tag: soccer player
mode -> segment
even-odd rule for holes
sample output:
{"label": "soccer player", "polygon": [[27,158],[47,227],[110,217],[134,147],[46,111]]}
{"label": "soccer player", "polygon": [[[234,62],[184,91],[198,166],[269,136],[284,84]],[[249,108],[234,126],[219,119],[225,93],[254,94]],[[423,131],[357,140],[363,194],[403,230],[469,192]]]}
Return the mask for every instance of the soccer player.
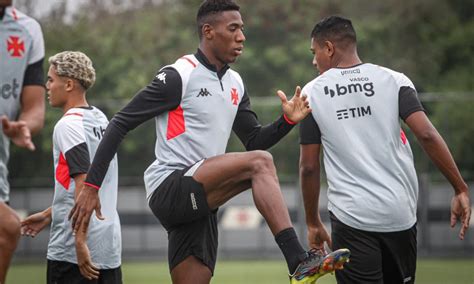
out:
{"label": "soccer player", "polygon": [[[70,215],[76,233],[85,230],[93,210],[100,218],[101,208],[98,193],[107,190],[102,188],[104,176],[110,161],[126,133],[153,117],[156,123],[156,160],[146,171],[144,175],[148,202],[152,211],[168,232],[169,240],[168,252],[169,266],[173,283],[209,283],[215,268],[218,235],[216,213],[219,207],[238,194],[251,188],[256,206],[267,222],[287,262],[292,281],[306,281],[308,276],[316,273],[321,261],[320,255],[303,250],[292,225],[280,189],[271,154],[257,149],[267,149],[276,143],[310,112],[306,100],[297,88],[295,95],[289,102],[283,92],[279,92],[284,114],[271,124],[262,127],[250,107],[249,98],[240,75],[229,67],[242,53],[245,39],[239,6],[231,0],[207,0],[202,3],[197,14],[197,21],[200,44],[196,53],[184,56],[172,64],[161,69],[151,83],[138,93],[129,104],[114,116],[106,130],[88,174],[85,184]],[[232,130],[237,134],[249,152],[224,154]]]}
{"label": "soccer player", "polygon": [[87,170],[108,122],[106,116],[98,109],[89,105],[86,99],[86,93],[95,81],[95,71],[91,61],[83,52],[65,51],[48,58],[50,64],[46,86],[50,105],[62,109],[64,114],[55,126],[53,136],[53,150],[55,181],[53,205],[44,211],[31,215],[22,222],[22,234],[34,237],[45,227],[51,223],[51,228],[47,256],[47,283],[62,283],[66,284],[83,283],[122,283],[121,274],[121,235],[119,217],[116,209],[117,203],[118,169],[116,156],[113,157],[103,183],[100,197],[103,201],[102,210],[105,220],[97,220],[94,215],[90,221],[89,233],[86,238],[86,232],[80,230],[74,237],[71,225],[67,217],[84,182]]}
{"label": "soccer player", "polygon": [[[328,242],[334,248],[349,248],[352,253],[351,261],[343,270],[335,272],[338,283],[414,283],[417,251],[416,230],[416,216],[418,185],[410,145],[400,125],[400,119],[406,123],[428,155],[453,186],[454,195],[451,201],[451,227],[461,220],[460,238],[463,239],[468,228],[471,214],[468,187],[461,176],[445,142],[427,117],[417,95],[414,85],[405,75],[386,68],[360,61],[357,51],[356,34],[350,20],[342,17],[332,16],[321,20],[314,28],[311,34],[311,50],[314,55],[313,64],[321,74],[302,89],[308,96],[313,112],[300,125],[300,175],[308,228],[308,237],[310,245],[317,248]],[[318,208],[320,185],[320,157],[321,145],[324,153],[324,164],[328,182],[328,205],[332,229],[330,237],[321,221]]]}
{"label": "soccer player", "polygon": [[44,73],[42,68],[44,55],[44,45],[41,27],[36,21],[12,7],[12,0],[0,0],[0,117],[1,121],[0,132],[0,283],[5,283],[7,270],[20,235],[20,220],[14,211],[8,206],[10,186],[8,182],[8,172],[7,165],[9,156],[10,141],[17,146],[32,150],[36,149],[30,137],[42,129],[44,122]]}

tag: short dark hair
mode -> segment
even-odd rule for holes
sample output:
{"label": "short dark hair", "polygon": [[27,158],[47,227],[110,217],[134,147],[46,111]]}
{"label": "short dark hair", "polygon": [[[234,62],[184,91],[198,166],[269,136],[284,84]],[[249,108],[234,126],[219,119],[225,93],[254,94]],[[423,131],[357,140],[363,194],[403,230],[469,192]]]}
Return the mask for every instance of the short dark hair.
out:
{"label": "short dark hair", "polygon": [[204,24],[209,23],[214,21],[213,16],[221,12],[228,11],[240,11],[240,6],[236,4],[233,0],[205,0],[200,6],[197,15],[197,25],[199,38],[201,39],[202,35],[202,28]]}
{"label": "short dark hair", "polygon": [[315,25],[311,33],[311,38],[315,39],[319,44],[327,40],[340,43],[345,46],[356,44],[357,40],[355,31],[352,24],[351,20],[340,16],[330,16],[325,18]]}

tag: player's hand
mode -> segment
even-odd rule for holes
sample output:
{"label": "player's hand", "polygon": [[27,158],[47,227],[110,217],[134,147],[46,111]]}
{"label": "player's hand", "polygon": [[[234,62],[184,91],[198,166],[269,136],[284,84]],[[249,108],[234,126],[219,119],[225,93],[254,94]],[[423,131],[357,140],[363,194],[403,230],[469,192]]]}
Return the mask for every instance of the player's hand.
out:
{"label": "player's hand", "polygon": [[459,219],[461,223],[461,227],[459,237],[462,241],[469,226],[471,214],[471,205],[469,195],[469,190],[457,194],[452,198],[451,203],[451,220],[450,224],[453,229],[456,224]]}
{"label": "player's hand", "polygon": [[39,212],[29,216],[21,222],[21,234],[24,236],[34,237],[47,226],[51,223],[51,219],[50,215],[46,213],[43,211],[44,212]]}
{"label": "player's hand", "polygon": [[6,116],[2,116],[1,119],[3,131],[6,136],[9,137],[12,142],[16,145],[20,147],[27,148],[28,150],[35,151],[35,146],[32,141],[31,132],[27,125],[25,121],[10,121]]}
{"label": "player's hand", "polygon": [[306,95],[301,95],[301,88],[297,85],[294,95],[292,99],[288,101],[286,96],[284,92],[279,89],[277,93],[281,100],[282,104],[282,109],[287,118],[293,122],[297,123],[304,119],[311,111],[311,109],[309,106],[309,102]]}
{"label": "player's hand", "polygon": [[72,220],[72,227],[74,236],[79,230],[86,234],[92,213],[95,209],[97,219],[104,220],[101,213],[101,206],[98,193],[98,190],[92,187],[85,185],[83,189],[80,192],[76,199],[75,204],[70,213],[68,217],[69,220]]}
{"label": "player's hand", "polygon": [[100,274],[99,269],[92,263],[89,250],[86,242],[80,242],[76,241],[76,247],[77,261],[80,272],[86,279],[91,280],[98,279]]}
{"label": "player's hand", "polygon": [[314,226],[308,226],[308,230],[307,235],[308,239],[308,243],[311,248],[314,248],[322,251],[326,254],[327,253],[325,250],[324,245],[325,241],[331,250],[332,248],[332,241],[323,223],[320,223]]}

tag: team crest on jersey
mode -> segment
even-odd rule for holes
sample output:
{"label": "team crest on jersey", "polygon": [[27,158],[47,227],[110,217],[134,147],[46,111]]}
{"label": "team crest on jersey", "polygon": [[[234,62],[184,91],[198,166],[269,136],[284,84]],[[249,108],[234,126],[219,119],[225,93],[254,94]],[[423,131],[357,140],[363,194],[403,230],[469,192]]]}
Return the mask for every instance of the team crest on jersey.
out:
{"label": "team crest on jersey", "polygon": [[233,104],[234,105],[238,105],[238,102],[239,98],[238,93],[236,88],[232,88],[231,91],[231,100]]}
{"label": "team crest on jersey", "polygon": [[22,57],[25,51],[24,41],[17,36],[10,36],[7,40],[7,50],[11,57]]}

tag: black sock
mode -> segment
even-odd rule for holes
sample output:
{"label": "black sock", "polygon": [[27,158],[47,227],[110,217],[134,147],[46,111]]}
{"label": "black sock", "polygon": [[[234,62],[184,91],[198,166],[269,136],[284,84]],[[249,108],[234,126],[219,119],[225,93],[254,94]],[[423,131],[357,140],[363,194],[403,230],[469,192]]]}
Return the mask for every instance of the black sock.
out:
{"label": "black sock", "polygon": [[290,227],[281,231],[275,235],[275,239],[284,256],[287,263],[290,274],[293,274],[302,259],[306,254],[305,250],[304,250],[299,241],[294,228]]}

